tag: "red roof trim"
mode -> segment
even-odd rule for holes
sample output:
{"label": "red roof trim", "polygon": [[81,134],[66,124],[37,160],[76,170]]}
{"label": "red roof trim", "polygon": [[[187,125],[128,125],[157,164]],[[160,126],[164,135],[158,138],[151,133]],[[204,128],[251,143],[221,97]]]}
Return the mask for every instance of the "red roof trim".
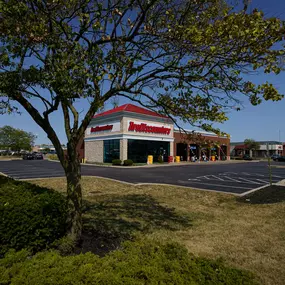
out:
{"label": "red roof trim", "polygon": [[122,112],[129,112],[146,115],[163,118],[168,118],[168,117],[149,110],[132,104],[125,104],[123,105],[107,111],[94,115],[93,118],[96,118],[110,115],[115,113]]}
{"label": "red roof trim", "polygon": [[244,145],[237,145],[233,148],[236,149],[246,149],[248,148]]}

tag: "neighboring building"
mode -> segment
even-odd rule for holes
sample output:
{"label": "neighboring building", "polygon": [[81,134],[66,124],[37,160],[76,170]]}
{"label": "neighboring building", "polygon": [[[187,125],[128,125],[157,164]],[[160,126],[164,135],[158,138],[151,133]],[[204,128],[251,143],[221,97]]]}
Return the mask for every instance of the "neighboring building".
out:
{"label": "neighboring building", "polygon": [[[46,149],[50,149],[51,152],[55,152],[55,149],[53,145],[51,144],[40,144],[42,145],[37,145],[33,146],[32,151],[35,152],[41,152],[45,150]],[[62,145],[63,150],[66,150],[66,146],[64,145]]]}
{"label": "neighboring building", "polygon": [[267,145],[268,143],[269,155],[270,156],[276,154],[282,155],[283,151],[283,144],[282,142],[274,141],[258,141],[259,144],[260,142],[260,148],[261,149],[252,151],[254,153],[250,153],[250,151],[244,144],[244,142],[236,142],[230,143],[231,152],[230,150],[230,152],[232,156],[241,156],[245,154],[253,155],[254,157],[258,157],[262,158],[263,157],[267,157]]}
{"label": "neighboring building", "polygon": [[[195,154],[198,158],[204,154],[208,157],[215,153],[221,159],[229,159],[230,141],[228,137],[219,137],[215,134],[203,132],[200,133],[203,144],[195,143],[187,136],[174,129],[172,120],[155,112],[130,104],[126,104],[105,112],[95,115],[92,120],[85,133],[85,138],[78,144],[77,151],[80,158],[83,158],[83,153],[86,161],[93,162],[112,162],[112,160],[118,158],[122,160],[131,159],[135,162],[147,162],[147,155],[153,155],[154,161],[157,161],[159,156],[163,155],[166,162],[169,156],[180,156],[184,160],[190,160]],[[205,142],[209,143],[206,149]]]}
{"label": "neighboring building", "polygon": [[200,159],[203,154],[208,158],[212,156],[212,155],[216,156],[220,160],[225,160],[230,159],[230,139],[226,136],[220,137],[213,133],[208,132],[186,131],[187,133],[191,134],[195,133],[201,135],[199,140],[195,142],[195,137],[191,138],[187,134],[179,132],[178,130],[174,130],[174,153],[177,155],[182,157],[184,161],[191,161],[192,156],[195,156]]}

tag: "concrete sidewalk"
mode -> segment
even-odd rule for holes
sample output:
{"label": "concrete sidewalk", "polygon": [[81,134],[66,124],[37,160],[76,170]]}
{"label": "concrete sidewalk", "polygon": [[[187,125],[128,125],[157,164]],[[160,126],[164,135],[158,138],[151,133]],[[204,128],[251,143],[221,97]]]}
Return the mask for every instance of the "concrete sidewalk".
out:
{"label": "concrete sidewalk", "polygon": [[143,165],[125,166],[115,166],[108,164],[104,165],[106,164],[86,163],[81,163],[81,165],[82,165],[101,167],[124,168],[125,169],[128,168],[146,168],[163,167],[167,167],[178,166],[176,167],[183,166],[193,166],[210,165],[214,166],[215,165],[235,164],[246,163],[255,163],[260,161],[253,161],[235,160],[228,160],[224,161],[218,161],[198,162],[183,162],[163,163],[147,164]]}

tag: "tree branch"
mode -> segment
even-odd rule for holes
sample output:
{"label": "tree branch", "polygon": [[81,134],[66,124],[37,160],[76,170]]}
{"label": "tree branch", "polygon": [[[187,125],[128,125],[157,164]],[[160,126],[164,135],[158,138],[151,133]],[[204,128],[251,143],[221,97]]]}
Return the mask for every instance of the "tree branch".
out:
{"label": "tree branch", "polygon": [[10,97],[14,100],[18,102],[30,115],[39,126],[43,129],[45,133],[47,133],[49,139],[50,139],[54,146],[56,150],[58,156],[63,167],[66,168],[67,164],[67,163],[64,159],[64,153],[59,140],[55,132],[51,126],[48,119],[47,118],[43,118],[35,107],[31,105],[29,101],[24,98],[20,93],[13,93],[15,94],[10,94]]}

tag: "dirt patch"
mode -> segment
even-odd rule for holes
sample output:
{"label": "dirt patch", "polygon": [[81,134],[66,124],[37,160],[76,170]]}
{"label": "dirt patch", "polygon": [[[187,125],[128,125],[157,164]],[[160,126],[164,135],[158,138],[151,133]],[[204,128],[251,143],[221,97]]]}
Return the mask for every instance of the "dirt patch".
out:
{"label": "dirt patch", "polygon": [[281,186],[273,185],[261,189],[259,190],[242,197],[237,198],[239,202],[242,202],[252,204],[268,204],[277,203],[285,201],[285,186]]}

